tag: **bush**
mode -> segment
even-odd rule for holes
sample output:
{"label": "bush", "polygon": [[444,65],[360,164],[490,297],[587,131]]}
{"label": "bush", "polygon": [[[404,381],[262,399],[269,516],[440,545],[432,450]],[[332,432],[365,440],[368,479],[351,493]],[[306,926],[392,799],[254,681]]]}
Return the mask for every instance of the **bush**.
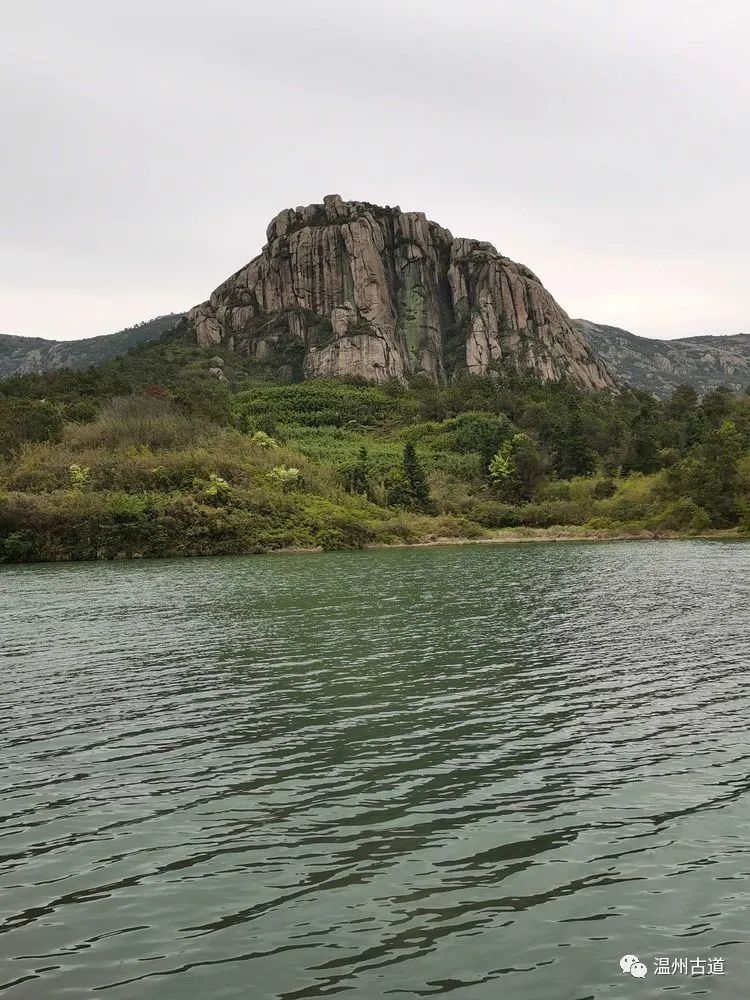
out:
{"label": "bush", "polygon": [[168,449],[184,446],[194,441],[206,431],[208,425],[201,419],[186,413],[170,401],[150,395],[113,398],[102,407],[96,421],[80,426],[70,437],[72,442],[81,446],[115,448],[126,446],[148,447],[155,450]]}
{"label": "bush", "polygon": [[117,523],[126,523],[140,520],[153,510],[153,503],[147,495],[127,493],[120,491],[108,494],[104,499],[102,509],[105,517]]}
{"label": "bush", "polygon": [[372,499],[374,495],[374,488],[371,479],[369,454],[364,446],[360,448],[356,459],[345,464],[338,469],[338,475],[342,485],[346,492],[365,496]]}
{"label": "bush", "polygon": [[33,533],[28,529],[9,533],[5,538],[0,538],[0,562],[9,563],[14,563],[28,561],[34,549],[34,540]]}
{"label": "bush", "polygon": [[574,525],[584,525],[590,518],[590,507],[575,501],[542,501],[542,502],[526,504],[518,508],[520,523],[525,526],[544,528],[555,526]]}
{"label": "bush", "polygon": [[11,455],[26,443],[53,440],[58,438],[63,426],[63,418],[58,407],[46,400],[6,399],[0,397],[0,454]]}
{"label": "bush", "polygon": [[200,489],[202,498],[207,502],[212,503],[219,503],[226,502],[229,498],[231,494],[231,488],[229,483],[225,479],[213,472],[208,475],[208,480],[203,482],[199,481],[195,483]]}
{"label": "bush", "polygon": [[595,483],[592,493],[593,499],[606,499],[613,496],[617,492],[617,487],[614,481],[610,478],[606,478]]}
{"label": "bush", "polygon": [[506,438],[512,434],[513,428],[506,416],[470,411],[440,422],[433,421],[414,424],[404,431],[404,438],[413,443],[418,443],[437,452],[453,452],[458,454],[479,456],[481,468],[486,469],[491,459]]}
{"label": "bush", "polygon": [[610,530],[619,527],[618,523],[607,517],[595,516],[585,523],[585,527],[588,529],[597,530]]}
{"label": "bush", "polygon": [[528,500],[533,497],[544,476],[543,462],[537,446],[529,434],[521,433],[506,439],[502,446],[489,462],[488,470],[491,483],[501,498],[507,500]]}
{"label": "bush", "polygon": [[402,507],[408,510],[429,512],[433,510],[427,479],[422,465],[411,442],[406,442],[401,463],[391,471],[386,481],[386,501],[389,506]]}
{"label": "bush", "polygon": [[480,538],[484,533],[481,526],[476,522],[466,517],[449,514],[443,514],[437,516],[431,526],[431,535],[437,538]]}
{"label": "bush", "polygon": [[521,508],[508,504],[496,501],[476,503],[469,511],[469,516],[472,521],[486,528],[496,529],[500,528],[517,527],[522,523]]}
{"label": "bush", "polygon": [[253,444],[265,449],[278,449],[278,442],[272,437],[260,429],[253,434],[250,439]]}
{"label": "bush", "polygon": [[704,531],[710,526],[711,520],[707,512],[691,500],[687,498],[679,498],[667,506],[657,514],[649,518],[647,522],[647,527],[654,530],[697,533]]}
{"label": "bush", "polygon": [[81,466],[73,462],[69,467],[69,482],[72,489],[84,489],[89,485],[90,477],[90,468]]}
{"label": "bush", "polygon": [[280,465],[274,467],[267,475],[269,479],[274,481],[286,489],[298,487],[302,484],[302,476],[299,468]]}

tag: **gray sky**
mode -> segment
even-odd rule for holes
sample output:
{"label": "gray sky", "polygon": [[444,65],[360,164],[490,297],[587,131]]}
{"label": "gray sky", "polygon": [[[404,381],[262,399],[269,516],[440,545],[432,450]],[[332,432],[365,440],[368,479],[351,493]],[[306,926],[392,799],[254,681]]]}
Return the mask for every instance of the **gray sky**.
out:
{"label": "gray sky", "polygon": [[65,339],[109,332],[164,312],[188,309],[261,249],[268,220],[282,208],[319,201],[327,193],[423,211],[457,235],[483,238],[534,270],[570,314],[660,337],[750,330],[748,154],[750,150],[750,5],[743,0],[376,0],[244,0],[35,1],[4,4],[0,70],[0,331]]}

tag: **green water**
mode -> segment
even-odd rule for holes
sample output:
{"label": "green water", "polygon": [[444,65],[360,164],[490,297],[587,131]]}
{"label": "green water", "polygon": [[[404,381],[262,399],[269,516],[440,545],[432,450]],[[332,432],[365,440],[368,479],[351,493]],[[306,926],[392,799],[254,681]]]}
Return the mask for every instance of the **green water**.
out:
{"label": "green water", "polygon": [[[462,547],[290,556],[0,568],[0,788],[0,989],[11,998],[264,998],[456,996],[462,1000],[533,1000],[675,995],[745,996],[750,968],[750,777],[750,545],[676,542]],[[724,975],[655,974],[656,959],[720,959]],[[621,972],[619,959],[636,954],[649,972],[641,981]]]}

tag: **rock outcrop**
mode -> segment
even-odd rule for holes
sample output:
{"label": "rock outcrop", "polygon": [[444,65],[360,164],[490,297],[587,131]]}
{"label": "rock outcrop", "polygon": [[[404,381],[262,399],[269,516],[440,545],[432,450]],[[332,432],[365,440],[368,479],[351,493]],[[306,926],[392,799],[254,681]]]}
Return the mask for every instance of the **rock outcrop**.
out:
{"label": "rock outcrop", "polygon": [[574,320],[575,325],[594,352],[619,380],[648,391],[660,398],[668,398],[679,385],[690,384],[701,395],[722,385],[736,392],[745,391],[750,385],[750,334],[742,334],[719,336],[700,336],[665,341],[638,336],[624,329],[598,324],[585,320]]}
{"label": "rock outcrop", "polygon": [[344,200],[332,194],[321,204],[281,211],[267,228],[267,243],[261,254],[218,287],[207,301],[190,310],[189,320],[194,336],[201,345],[223,344],[289,374],[296,373],[309,377],[358,376],[373,381],[402,380],[420,372],[440,383],[462,369],[482,374],[500,361],[531,371],[544,380],[570,379],[586,390],[614,388],[614,380],[537,277],[527,268],[499,254],[490,243],[456,238],[420,213]]}

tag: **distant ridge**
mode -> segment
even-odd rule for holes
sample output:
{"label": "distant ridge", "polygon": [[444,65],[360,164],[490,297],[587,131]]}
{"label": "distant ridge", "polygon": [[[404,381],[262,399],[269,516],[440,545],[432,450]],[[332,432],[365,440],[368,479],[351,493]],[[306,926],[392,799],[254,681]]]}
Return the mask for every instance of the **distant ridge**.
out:
{"label": "distant ridge", "polygon": [[115,333],[70,341],[58,341],[49,339],[7,335],[0,335],[0,377],[7,377],[18,374],[30,374],[65,368],[81,369],[100,364],[113,358],[124,354],[133,347],[149,341],[155,340],[174,327],[185,314],[174,313],[160,316]]}
{"label": "distant ridge", "polygon": [[701,395],[721,385],[741,393],[750,385],[750,333],[722,336],[698,336],[667,341],[642,337],[620,328],[599,324],[579,318],[573,322],[596,354],[619,380],[648,391],[660,398],[668,398],[677,386],[689,383]]}

